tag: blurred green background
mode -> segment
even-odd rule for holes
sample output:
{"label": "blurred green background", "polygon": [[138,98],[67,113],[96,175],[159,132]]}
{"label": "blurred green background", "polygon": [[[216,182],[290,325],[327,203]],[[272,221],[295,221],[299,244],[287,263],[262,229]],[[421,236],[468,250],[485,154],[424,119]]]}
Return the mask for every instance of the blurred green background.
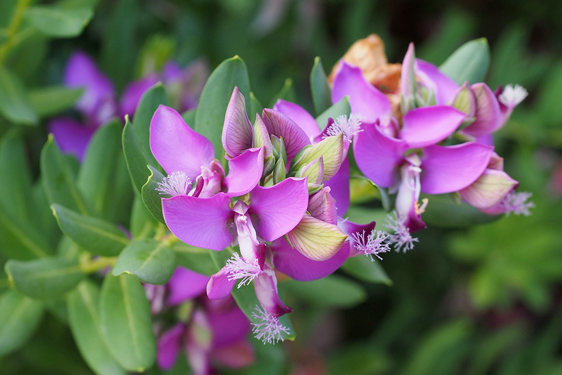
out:
{"label": "blurred green background", "polygon": [[[469,374],[526,374],[547,375],[562,374],[562,201],[562,22],[562,1],[457,1],[265,0],[144,0],[101,0],[88,27],[78,38],[49,40],[36,34],[16,48],[6,63],[29,88],[61,83],[63,68],[72,51],[83,50],[93,56],[119,89],[132,80],[142,76],[155,55],[157,65],[171,57],[183,65],[197,58],[205,58],[213,69],[224,59],[239,54],[248,66],[253,91],[262,104],[271,106],[281,89],[290,90],[288,95],[312,110],[308,78],[315,56],[320,56],[327,72],[355,40],[377,32],[385,41],[389,62],[400,62],[410,41],[416,42],[417,56],[438,65],[465,41],[480,37],[488,38],[492,59],[486,82],[494,89],[498,84],[519,83],[528,89],[530,95],[515,111],[509,123],[496,136],[498,153],[505,158],[507,172],[521,182],[520,189],[532,192],[536,206],[531,217],[506,217],[494,223],[469,229],[431,228],[420,233],[420,245],[407,254],[388,254],[382,263],[393,285],[363,283],[365,293],[348,303],[329,298],[297,303],[301,317],[295,324],[301,335],[296,342],[284,344],[290,360],[285,362],[281,347],[261,353],[261,366],[241,373],[344,374]],[[0,374],[89,374],[74,345],[68,329],[54,317],[45,317],[38,332],[22,350],[0,359]],[[46,136],[45,126],[27,130],[35,161]],[[0,25],[5,25],[9,6],[0,7]],[[2,134],[10,127],[0,121]]]}

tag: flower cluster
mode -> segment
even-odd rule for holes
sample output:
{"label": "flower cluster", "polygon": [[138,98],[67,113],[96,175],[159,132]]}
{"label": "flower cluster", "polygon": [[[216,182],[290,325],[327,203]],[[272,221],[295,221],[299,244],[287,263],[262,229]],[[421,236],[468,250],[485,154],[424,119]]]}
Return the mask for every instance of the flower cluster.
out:
{"label": "flower cluster", "polygon": [[386,236],[378,236],[367,244],[359,239],[360,234],[374,232],[375,222],[360,226],[342,218],[338,213],[345,213],[349,205],[349,167],[346,154],[359,123],[356,119],[339,118],[322,132],[316,123],[298,117],[300,107],[280,100],[273,109],[265,109],[252,126],[247,115],[244,96],[235,87],[226,112],[222,136],[222,141],[228,163],[228,175],[221,163],[215,158],[213,146],[210,141],[190,128],[175,110],[162,106],[154,113],[150,130],[150,144],[153,155],[168,175],[158,185],[157,190],[163,195],[162,210],[168,229],[182,241],[193,246],[219,251],[229,249],[235,251],[221,270],[210,278],[206,293],[211,300],[227,298],[238,281],[238,288],[253,284],[259,305],[254,314],[254,334],[268,344],[281,340],[289,330],[278,319],[292,310],[279,299],[276,272],[281,272],[297,280],[306,281],[322,278],[336,271],[349,257],[363,254],[378,257],[387,249]]}
{"label": "flower cluster", "polygon": [[449,193],[487,214],[528,214],[532,203],[528,203],[529,194],[513,193],[519,183],[503,171],[503,159],[494,152],[492,134],[506,123],[515,107],[528,95],[520,85],[500,87],[494,92],[484,83],[459,85],[433,65],[415,57],[414,44],[410,45],[402,64],[387,64],[383,43],[376,35],[371,36],[354,44],[332,72],[332,99],[334,103],[347,96],[354,116],[362,119],[360,129],[355,131],[353,149],[357,165],[367,178],[396,196],[394,214],[389,218],[387,226],[394,231],[391,242],[395,243],[397,249],[410,250],[416,240],[410,233],[426,227],[421,217],[428,203],[428,198],[420,199],[420,193],[431,195]]}
{"label": "flower cluster", "polygon": [[175,62],[170,61],[165,64],[161,73],[151,73],[140,79],[129,84],[124,90],[120,100],[117,99],[116,91],[112,82],[96,65],[90,57],[82,52],[74,52],[70,58],[65,68],[64,75],[64,83],[67,87],[85,89],[75,106],[76,110],[80,113],[81,120],[68,117],[60,117],[52,119],[49,123],[49,130],[53,135],[62,151],[74,155],[82,160],[90,140],[97,129],[115,117],[133,116],[142,95],[151,87],[159,81],[163,83],[177,103],[176,107],[182,111],[188,110],[196,107],[198,98],[201,92],[208,73],[207,65],[201,60],[195,61],[182,70]]}

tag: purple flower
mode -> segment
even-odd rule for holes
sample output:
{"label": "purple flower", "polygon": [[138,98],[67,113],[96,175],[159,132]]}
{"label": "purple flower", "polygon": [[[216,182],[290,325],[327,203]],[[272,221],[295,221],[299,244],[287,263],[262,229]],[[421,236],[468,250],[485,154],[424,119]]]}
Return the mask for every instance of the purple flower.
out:
{"label": "purple flower", "polygon": [[125,89],[119,102],[114,87],[107,76],[98,68],[93,60],[83,52],[74,52],[64,70],[64,84],[71,88],[83,88],[84,92],[77,102],[75,107],[82,116],[82,121],[64,117],[55,118],[49,121],[49,130],[54,136],[57,143],[63,152],[73,154],[81,161],[84,155],[90,140],[97,128],[105,124],[112,118],[116,116],[123,117],[127,114],[133,116],[142,95],[162,78],[170,92],[181,102],[178,106],[182,111],[194,108],[207,76],[206,65],[201,61],[196,61],[182,71],[173,61],[166,64],[165,71],[162,76],[153,73],[129,84]]}
{"label": "purple flower", "polygon": [[[205,287],[210,277],[179,267],[166,285],[153,285],[145,284],[145,289],[153,307],[153,314],[157,316],[157,321],[155,327],[158,336],[157,353],[157,363],[161,369],[168,370],[173,367],[181,350],[185,350],[187,359],[193,373],[199,375],[211,374],[214,370],[210,362],[217,363],[232,368],[245,367],[254,361],[253,349],[246,338],[251,329],[250,323],[231,297],[220,301],[210,301],[205,295]],[[158,319],[160,313],[176,307],[183,304],[189,304],[191,308],[182,311],[187,311],[189,315],[182,315],[178,309],[179,322],[167,329],[163,331],[161,327],[164,322]],[[155,304],[161,307],[154,309]]]}

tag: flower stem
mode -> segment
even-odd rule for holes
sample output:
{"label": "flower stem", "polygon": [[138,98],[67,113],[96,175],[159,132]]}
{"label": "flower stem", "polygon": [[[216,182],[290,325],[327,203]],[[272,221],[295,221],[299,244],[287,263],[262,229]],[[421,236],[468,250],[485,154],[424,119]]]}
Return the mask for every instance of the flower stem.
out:
{"label": "flower stem", "polygon": [[100,257],[95,259],[85,259],[81,260],[81,265],[80,263],[81,270],[85,273],[92,273],[98,271],[107,267],[113,266],[117,261],[117,257]]}
{"label": "flower stem", "polygon": [[25,11],[29,6],[31,0],[18,0],[11,20],[6,32],[6,39],[4,43],[0,47],[0,65],[2,65],[7,57],[10,50],[17,44],[17,40],[16,35],[21,25]]}

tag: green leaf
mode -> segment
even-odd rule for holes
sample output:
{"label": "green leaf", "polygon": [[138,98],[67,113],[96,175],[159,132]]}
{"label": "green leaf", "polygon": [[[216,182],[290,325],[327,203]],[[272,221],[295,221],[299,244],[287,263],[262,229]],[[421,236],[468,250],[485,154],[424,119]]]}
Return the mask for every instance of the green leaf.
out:
{"label": "green leaf", "polygon": [[147,156],[143,150],[138,137],[135,131],[132,127],[127,116],[126,119],[126,124],[123,130],[123,136],[122,140],[124,153],[127,166],[131,179],[133,185],[139,194],[142,194],[142,187],[147,181],[150,174],[146,167],[149,164]]}
{"label": "green leaf", "polygon": [[171,246],[176,255],[176,260],[178,265],[204,275],[211,275],[217,272],[215,265],[211,257],[212,250],[194,247],[181,242],[177,242]]}
{"label": "green leaf", "polygon": [[471,84],[484,81],[490,62],[490,53],[488,43],[485,37],[467,42],[459,48],[440,66],[440,70],[454,80],[457,84],[462,85],[466,80]]}
{"label": "green leaf", "polygon": [[152,216],[142,201],[141,197],[137,195],[134,200],[131,215],[131,231],[133,238],[137,239],[144,238],[155,235],[156,228],[159,224],[157,220]]}
{"label": "green leaf", "polygon": [[256,97],[253,92],[250,92],[249,97],[249,103],[247,103],[248,109],[247,113],[251,122],[254,123],[257,114],[261,115],[261,114],[263,110],[263,106],[260,102]]}
{"label": "green leaf", "polygon": [[124,273],[136,275],[141,281],[153,284],[164,284],[169,280],[173,273],[176,265],[174,251],[164,243],[151,239],[142,239],[130,243],[123,251],[117,260],[112,272],[115,277]]}
{"label": "green leaf", "polygon": [[33,215],[32,184],[32,179],[26,153],[25,147],[22,138],[14,133],[9,133],[3,137],[0,146],[0,176],[4,176],[0,181],[0,201],[4,207],[11,216],[17,217],[24,221],[31,221]]}
{"label": "green leaf", "polygon": [[295,88],[294,88],[292,79],[288,78],[287,78],[284,83],[284,84],[279,93],[275,96],[271,102],[270,107],[273,107],[275,104],[279,99],[291,102],[296,102],[296,97]]}
{"label": "green leaf", "polygon": [[383,269],[379,260],[371,261],[367,256],[357,256],[355,257],[350,257],[341,267],[344,271],[352,275],[361,280],[368,282],[385,284],[389,286],[393,284],[391,280]]}
{"label": "green leaf", "polygon": [[331,94],[331,89],[328,83],[327,77],[322,65],[320,57],[315,57],[314,64],[310,76],[310,84],[314,106],[317,116],[329,109],[332,105]]}
{"label": "green leaf", "polygon": [[82,88],[76,88],[72,89],[62,85],[57,85],[30,90],[28,94],[30,105],[38,116],[42,118],[51,116],[59,113],[65,110],[72,108],[76,101],[80,98],[84,91]]}
{"label": "green leaf", "polygon": [[23,84],[19,81],[18,77],[0,65],[0,113],[8,120],[16,124],[31,125],[36,125],[38,121],[38,117],[30,104]]}
{"label": "green leaf", "polygon": [[109,273],[103,282],[100,300],[100,310],[102,330],[110,351],[119,364],[127,370],[141,372],[153,365],[155,359],[156,345],[152,324],[150,305],[147,299],[144,288],[135,276],[125,274],[115,277]]}
{"label": "green leaf", "polygon": [[162,212],[162,197],[156,189],[158,187],[158,183],[162,181],[164,177],[158,170],[153,167],[149,165],[148,168],[150,171],[150,175],[147,182],[142,188],[142,198],[143,202],[152,216],[160,222],[165,224],[164,218]]}
{"label": "green leaf", "polygon": [[[234,287],[232,291],[232,295],[240,309],[241,309],[249,320],[253,323],[260,323],[262,322],[254,317],[255,309],[260,304],[255,294],[254,288],[246,286],[240,288]],[[212,251],[211,256],[212,259],[215,264],[215,272],[218,272],[226,263],[233,253],[232,248],[228,248],[222,251]],[[296,338],[296,334],[287,313],[279,318],[281,324],[289,328],[289,334],[283,333],[282,334],[283,339],[294,341]]]}
{"label": "green leaf", "polygon": [[50,6],[36,5],[27,9],[25,16],[32,26],[45,35],[51,37],[58,37],[65,38],[78,36],[89,22],[93,15],[93,10],[88,7],[67,7],[52,5]]}
{"label": "green leaf", "polygon": [[98,218],[84,216],[54,203],[51,207],[61,230],[78,245],[92,254],[108,257],[118,255],[124,247],[128,245],[129,241],[126,236],[121,230],[111,223]]}
{"label": "green leaf", "polygon": [[43,234],[27,222],[11,215],[5,208],[3,203],[0,202],[0,251],[9,258],[19,260],[28,260],[51,255],[53,251],[50,244]]}
{"label": "green leaf", "polygon": [[80,169],[76,184],[82,195],[102,217],[108,217],[115,203],[111,198],[114,193],[115,182],[121,154],[121,124],[117,121],[113,121],[102,127],[95,133],[90,142],[84,160]]}
{"label": "green leaf", "polygon": [[68,161],[61,153],[55,143],[52,135],[49,135],[48,140],[42,150],[40,163],[41,161],[42,182],[48,198],[51,204],[56,203],[85,215],[90,215],[92,211],[82,196],[75,183],[71,164]]}
{"label": "green leaf", "polygon": [[502,215],[491,215],[485,214],[473,207],[465,203],[456,203],[450,196],[444,195],[428,197],[429,203],[423,215],[423,220],[427,225],[445,228],[463,228],[481,224],[485,224],[493,222],[499,219]]}
{"label": "green leaf", "polygon": [[308,282],[300,282],[295,280],[291,280],[281,283],[282,288],[291,294],[301,298],[308,303],[320,306],[347,307],[352,307],[362,302],[367,298],[366,293],[362,287],[358,284],[340,276],[332,275],[321,279]]}
{"label": "green leaf", "polygon": [[21,348],[34,332],[41,319],[43,308],[41,303],[24,296],[14,290],[9,290],[0,295],[0,357]]}
{"label": "green leaf", "polygon": [[316,121],[320,128],[323,129],[327,126],[329,118],[335,119],[340,116],[343,115],[349,116],[351,112],[351,109],[349,104],[348,97],[344,97],[339,101],[335,104],[330,107],[317,117]]}
{"label": "green leaf", "polygon": [[150,125],[153,115],[160,105],[164,105],[169,106],[169,100],[163,85],[159,82],[146,91],[142,96],[135,111],[132,125],[138,137],[140,145],[144,152],[150,164],[155,166],[159,165],[154,157],[150,148],[149,137],[150,139]]}
{"label": "green leaf", "polygon": [[11,260],[7,262],[5,268],[7,273],[17,289],[24,294],[33,298],[48,300],[59,296],[75,287],[83,278],[84,274],[79,265],[74,261],[67,259],[50,257],[29,261],[17,261]]}
{"label": "green leaf", "polygon": [[215,151],[215,157],[220,160],[224,160],[224,152],[221,141],[222,131],[227,106],[235,86],[237,86],[240,92],[247,98],[250,90],[250,86],[248,74],[245,62],[240,57],[236,56],[222,62],[213,72],[205,85],[200,98],[195,119],[195,130],[210,140],[213,144]]}
{"label": "green leaf", "polygon": [[110,353],[101,329],[100,315],[98,310],[99,302],[99,289],[94,283],[84,280],[68,295],[67,304],[69,316],[70,328],[75,341],[82,356],[91,369],[97,374],[102,375],[126,375],[125,371],[113,358]]}
{"label": "green leaf", "polygon": [[189,127],[193,129],[193,128],[195,124],[196,109],[191,109],[182,113],[181,115],[183,119]]}

